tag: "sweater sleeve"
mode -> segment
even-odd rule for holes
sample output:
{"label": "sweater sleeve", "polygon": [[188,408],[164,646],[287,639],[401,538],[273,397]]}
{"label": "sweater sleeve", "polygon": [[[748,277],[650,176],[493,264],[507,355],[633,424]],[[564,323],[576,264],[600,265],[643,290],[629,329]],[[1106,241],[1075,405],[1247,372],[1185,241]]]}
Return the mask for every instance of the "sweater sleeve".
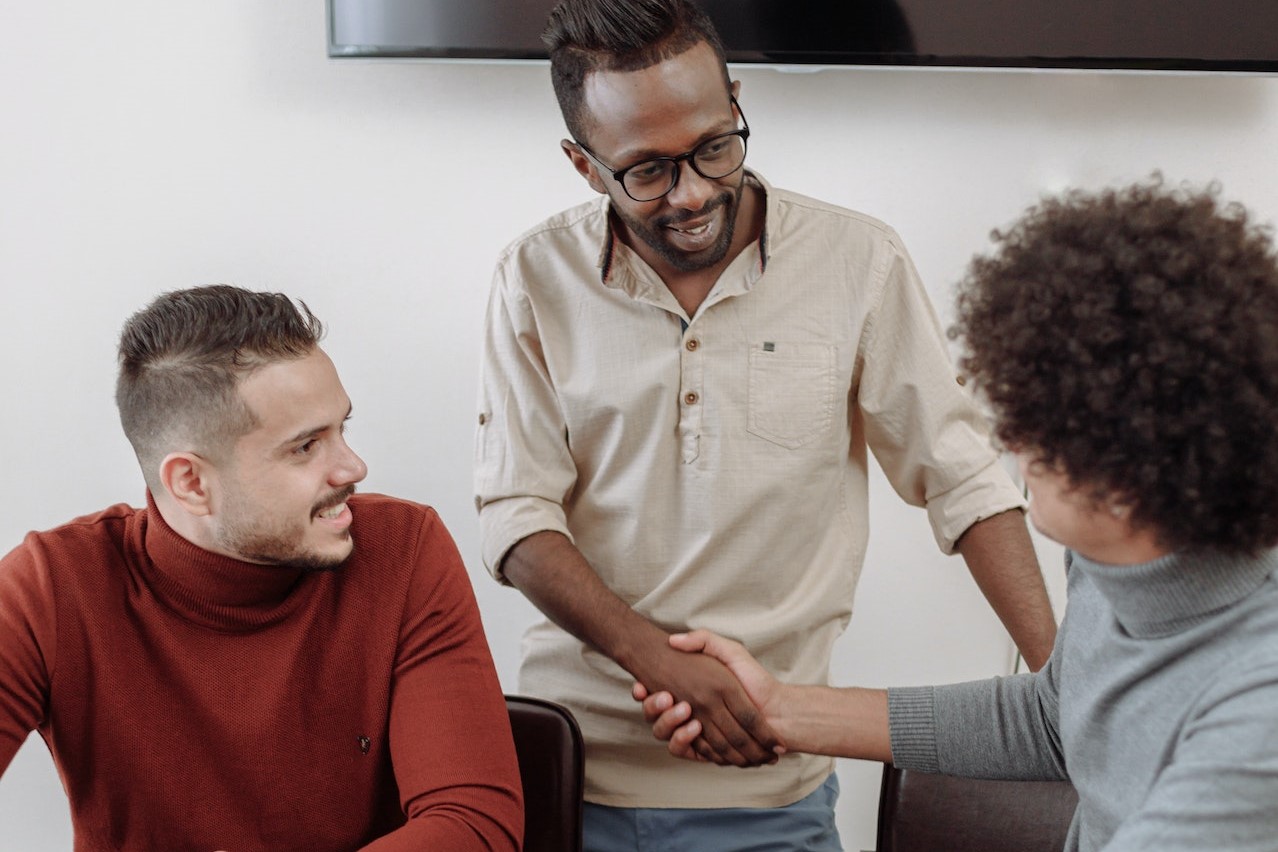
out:
{"label": "sweater sleeve", "polygon": [[418,543],[417,563],[403,616],[390,707],[390,750],[402,806],[408,818],[405,825],[364,848],[370,852],[435,849],[457,852],[514,852],[520,847],[523,829],[522,787],[506,708],[469,579],[450,535],[432,510],[423,524]]}
{"label": "sweater sleeve", "polygon": [[37,555],[33,537],[0,560],[0,774],[4,771],[27,737],[45,718],[56,643],[56,627],[51,583],[45,564]]}
{"label": "sweater sleeve", "polygon": [[1073,631],[1071,612],[1067,610],[1047,664],[1038,672],[943,686],[897,688],[889,690],[889,722],[893,762],[900,767],[966,777],[1012,780],[1068,780],[1059,727],[1059,661]]}
{"label": "sweater sleeve", "polygon": [[889,720],[893,762],[900,767],[965,777],[1016,780],[1061,780],[1067,777],[1059,736],[1056,697],[1050,663],[1040,672],[944,686],[889,689]]}
{"label": "sweater sleeve", "polygon": [[1127,818],[1103,848],[1107,852],[1196,852],[1207,849],[1227,849],[1233,852],[1258,852],[1275,849],[1275,804],[1278,798],[1278,665],[1271,652],[1269,661],[1238,660],[1229,673],[1212,686],[1176,742],[1168,765],[1162,770],[1138,810]]}

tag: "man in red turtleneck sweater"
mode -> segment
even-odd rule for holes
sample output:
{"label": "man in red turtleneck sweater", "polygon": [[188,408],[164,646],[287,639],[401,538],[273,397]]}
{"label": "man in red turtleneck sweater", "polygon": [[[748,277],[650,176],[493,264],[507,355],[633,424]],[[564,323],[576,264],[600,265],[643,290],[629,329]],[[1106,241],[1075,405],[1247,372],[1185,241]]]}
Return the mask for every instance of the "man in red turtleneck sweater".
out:
{"label": "man in red turtleneck sweater", "polygon": [[351,406],[332,363],[318,345],[323,327],[310,311],[282,296],[219,286],[167,293],[130,319],[122,333],[116,403],[149,487],[145,510],[118,505],[47,532],[34,533],[0,562],[0,772],[33,729],[46,739],[69,796],[77,852],[104,850],[272,850],[518,850],[523,826],[520,780],[505,707],[465,569],[447,531],[431,508],[382,496],[353,496],[367,469],[343,438]]}

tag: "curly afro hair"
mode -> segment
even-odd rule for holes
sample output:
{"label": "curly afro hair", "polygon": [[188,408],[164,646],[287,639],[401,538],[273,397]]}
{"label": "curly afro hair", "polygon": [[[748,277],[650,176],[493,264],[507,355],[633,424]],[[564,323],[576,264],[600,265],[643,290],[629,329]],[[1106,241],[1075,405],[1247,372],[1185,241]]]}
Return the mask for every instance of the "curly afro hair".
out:
{"label": "curly afro hair", "polygon": [[1249,554],[1278,544],[1278,268],[1270,229],[1251,223],[1243,207],[1218,203],[1219,189],[1170,188],[1157,173],[1145,183],[1093,194],[1077,191],[1038,203],[1007,231],[993,231],[996,253],[975,258],[958,290],[957,319],[948,336],[964,345],[959,364],[993,408],[998,439],[1064,475],[1095,500],[1116,500],[1129,506],[1132,524],[1152,531],[1162,545],[1177,550],[1208,549]]}

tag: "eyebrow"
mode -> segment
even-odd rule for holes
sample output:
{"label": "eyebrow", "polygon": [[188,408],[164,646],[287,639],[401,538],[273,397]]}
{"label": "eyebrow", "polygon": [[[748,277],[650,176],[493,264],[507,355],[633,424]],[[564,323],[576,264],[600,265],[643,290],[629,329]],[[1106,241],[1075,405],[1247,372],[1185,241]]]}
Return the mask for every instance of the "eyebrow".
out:
{"label": "eyebrow", "polygon": [[728,129],[719,129],[708,132],[703,135],[689,148],[685,151],[672,154],[663,153],[654,149],[642,149],[626,156],[618,157],[623,161],[630,164],[622,168],[628,168],[653,159],[671,159],[696,148],[705,142],[716,137],[735,132],[738,128],[734,119]]}
{"label": "eyebrow", "polygon": [[[289,446],[296,443],[315,436],[331,428],[331,424],[327,424],[317,427],[304,429],[284,441],[280,445],[281,448]],[[353,405],[349,405],[345,415],[342,419],[342,424],[351,418],[353,411]]]}

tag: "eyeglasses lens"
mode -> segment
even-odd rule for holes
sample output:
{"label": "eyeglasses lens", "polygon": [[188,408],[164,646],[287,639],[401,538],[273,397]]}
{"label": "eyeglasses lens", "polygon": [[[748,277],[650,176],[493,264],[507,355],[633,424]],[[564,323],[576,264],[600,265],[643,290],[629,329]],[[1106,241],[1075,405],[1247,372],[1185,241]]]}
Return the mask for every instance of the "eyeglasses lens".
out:
{"label": "eyeglasses lens", "polygon": [[[688,158],[695,171],[704,178],[714,180],[731,174],[742,166],[746,153],[746,142],[742,135],[734,133],[711,138],[696,148]],[[636,201],[654,200],[667,194],[674,186],[678,179],[679,162],[680,158],[662,158],[640,163],[627,170],[623,178],[624,189]]]}

